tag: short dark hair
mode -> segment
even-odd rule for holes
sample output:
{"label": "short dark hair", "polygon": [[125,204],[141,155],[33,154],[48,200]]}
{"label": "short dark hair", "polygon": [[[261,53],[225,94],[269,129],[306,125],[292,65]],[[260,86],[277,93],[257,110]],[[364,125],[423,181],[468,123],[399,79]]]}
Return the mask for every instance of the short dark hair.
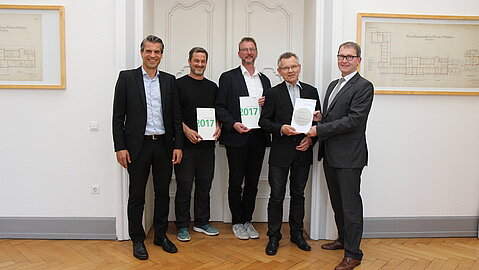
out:
{"label": "short dark hair", "polygon": [[200,47],[193,47],[189,52],[189,58],[187,59],[191,60],[192,58],[194,53],[205,53],[206,57],[206,60],[208,60],[208,53],[204,48]]}
{"label": "short dark hair", "polygon": [[256,49],[257,49],[257,45],[255,39],[251,37],[243,37],[238,44],[238,45],[239,50],[240,48],[241,43],[246,42],[253,42]]}
{"label": "short dark hair", "polygon": [[339,50],[343,47],[351,47],[355,49],[356,51],[357,57],[361,57],[361,48],[357,43],[350,41],[342,43],[339,47],[338,52],[339,54]]}
{"label": "short dark hair", "polygon": [[143,39],[140,45],[140,49],[142,53],[144,50],[144,46],[145,42],[160,43],[161,47],[161,53],[163,53],[164,48],[164,44],[162,40],[158,37],[153,35],[148,35],[147,37]]}
{"label": "short dark hair", "polygon": [[278,59],[277,63],[278,67],[280,67],[280,63],[282,59],[288,59],[292,57],[293,57],[297,60],[298,64],[300,64],[299,57],[294,53],[290,52],[286,52],[282,54],[281,54]]}

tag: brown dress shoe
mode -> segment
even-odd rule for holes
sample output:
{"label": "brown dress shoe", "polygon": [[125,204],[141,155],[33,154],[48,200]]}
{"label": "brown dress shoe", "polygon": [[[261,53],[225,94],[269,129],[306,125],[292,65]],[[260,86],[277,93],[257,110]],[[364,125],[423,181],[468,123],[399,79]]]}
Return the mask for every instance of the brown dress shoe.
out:
{"label": "brown dress shoe", "polygon": [[340,242],[337,239],[336,241],[328,243],[321,245],[321,248],[324,249],[329,250],[333,250],[344,249],[344,245]]}
{"label": "brown dress shoe", "polygon": [[356,260],[350,257],[344,257],[341,263],[336,266],[335,269],[336,270],[350,270],[361,264],[361,260]]}

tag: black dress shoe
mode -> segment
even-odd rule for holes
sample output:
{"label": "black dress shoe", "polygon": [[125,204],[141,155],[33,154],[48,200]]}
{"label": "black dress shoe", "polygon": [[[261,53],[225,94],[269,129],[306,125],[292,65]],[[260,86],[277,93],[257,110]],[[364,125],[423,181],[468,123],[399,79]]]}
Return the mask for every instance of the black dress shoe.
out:
{"label": "black dress shoe", "polygon": [[307,251],[311,251],[311,246],[310,246],[302,235],[298,235],[300,236],[292,237],[291,238],[291,242],[295,244],[302,250]]}
{"label": "black dress shoe", "polygon": [[133,256],[140,260],[144,260],[148,259],[148,253],[145,246],[143,242],[133,242]]}
{"label": "black dress shoe", "polygon": [[168,252],[169,253],[176,253],[178,250],[176,246],[165,236],[166,237],[159,238],[155,238],[154,240],[154,244],[162,247],[164,251]]}
{"label": "black dress shoe", "polygon": [[266,254],[271,256],[276,254],[279,246],[279,239],[275,238],[270,238],[265,250],[265,252]]}

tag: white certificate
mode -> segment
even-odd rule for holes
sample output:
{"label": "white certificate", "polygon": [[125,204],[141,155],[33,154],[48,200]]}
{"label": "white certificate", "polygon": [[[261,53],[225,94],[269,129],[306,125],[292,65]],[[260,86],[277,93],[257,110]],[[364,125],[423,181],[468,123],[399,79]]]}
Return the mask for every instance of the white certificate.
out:
{"label": "white certificate", "polygon": [[242,124],[251,129],[258,128],[260,128],[258,124],[258,123],[260,116],[260,107],[258,103],[258,97],[239,97],[240,99],[240,104],[241,118]]}
{"label": "white certificate", "polygon": [[308,132],[312,125],[313,115],[317,101],[313,99],[309,99],[297,98],[295,102],[294,111],[293,113],[291,126],[295,128],[297,132],[304,133]]}
{"label": "white certificate", "polygon": [[197,117],[197,121],[198,133],[203,139],[204,140],[214,140],[214,139],[213,135],[216,129],[215,110],[214,108],[198,108],[196,109]]}

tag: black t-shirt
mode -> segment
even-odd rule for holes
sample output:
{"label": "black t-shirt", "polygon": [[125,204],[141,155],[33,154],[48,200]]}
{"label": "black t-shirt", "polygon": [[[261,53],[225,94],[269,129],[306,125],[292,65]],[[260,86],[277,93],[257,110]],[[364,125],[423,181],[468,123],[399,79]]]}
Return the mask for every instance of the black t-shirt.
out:
{"label": "black t-shirt", "polygon": [[[205,78],[201,80],[194,79],[188,75],[182,77],[177,79],[182,113],[182,121],[190,128],[198,132],[197,122],[196,108],[214,108],[216,96],[218,89],[217,85],[213,82]],[[211,140],[200,142],[196,144],[191,143],[185,135],[184,142],[184,148],[190,149],[197,148],[209,148],[215,146],[215,141]]]}

